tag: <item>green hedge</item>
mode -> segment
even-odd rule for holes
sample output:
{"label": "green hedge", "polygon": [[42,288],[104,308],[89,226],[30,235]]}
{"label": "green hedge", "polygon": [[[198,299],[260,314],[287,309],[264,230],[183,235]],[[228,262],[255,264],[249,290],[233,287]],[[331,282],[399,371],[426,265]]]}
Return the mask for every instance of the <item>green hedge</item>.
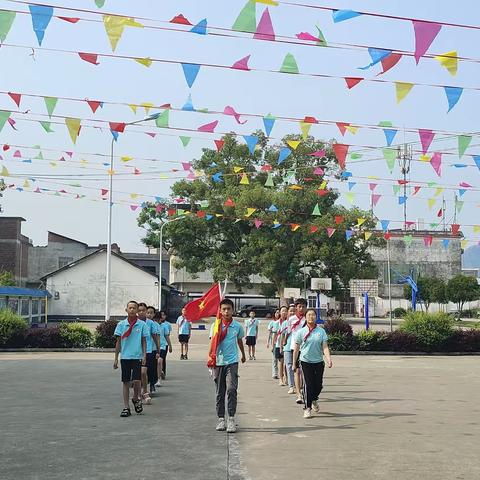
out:
{"label": "green hedge", "polygon": [[60,323],[59,330],[60,340],[62,344],[61,347],[66,348],[84,348],[92,346],[94,338],[93,333],[87,328],[83,326],[77,322],[72,323]]}
{"label": "green hedge", "polygon": [[20,316],[9,309],[2,309],[0,312],[0,347],[14,347],[21,346],[26,333],[28,329],[28,323]]}
{"label": "green hedge", "polygon": [[423,312],[408,312],[399,328],[400,331],[414,335],[422,346],[429,351],[441,351],[446,345],[449,339],[454,332],[454,322],[448,314],[441,312],[431,314]]}

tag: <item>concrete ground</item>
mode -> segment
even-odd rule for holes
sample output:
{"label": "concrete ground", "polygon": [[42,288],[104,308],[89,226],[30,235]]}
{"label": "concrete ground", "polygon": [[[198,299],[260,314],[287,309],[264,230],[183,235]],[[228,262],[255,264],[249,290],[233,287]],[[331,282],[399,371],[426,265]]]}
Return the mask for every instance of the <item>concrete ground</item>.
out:
{"label": "concrete ground", "polygon": [[118,417],[122,407],[119,373],[112,370],[112,353],[0,353],[1,404],[0,417],[0,480],[46,479],[180,479],[184,480],[321,478],[366,480],[379,479],[409,480],[419,477],[423,480],[480,479],[478,452],[480,446],[479,357],[382,357],[333,356],[334,367],[326,372],[320,414],[313,419],[303,420],[301,407],[271,377],[271,357],[265,347],[266,335],[263,326],[259,341],[257,360],[240,367],[238,418],[239,433],[229,436],[215,431],[213,384],[204,365],[208,339],[206,332],[194,331],[189,361],[178,361],[179,348],[174,338],[174,352],[169,358],[169,377],[151,406],[145,406],[144,414],[124,419]]}

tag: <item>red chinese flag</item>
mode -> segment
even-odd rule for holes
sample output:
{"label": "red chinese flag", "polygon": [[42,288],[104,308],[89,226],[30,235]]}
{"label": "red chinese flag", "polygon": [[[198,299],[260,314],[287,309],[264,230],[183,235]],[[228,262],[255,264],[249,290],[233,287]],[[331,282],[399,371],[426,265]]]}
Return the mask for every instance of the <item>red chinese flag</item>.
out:
{"label": "red chinese flag", "polygon": [[222,321],[221,316],[220,309],[218,308],[215,321],[209,348],[209,352],[208,356],[207,365],[208,368],[216,368],[216,360],[218,347],[222,340],[221,337],[221,325]]}
{"label": "red chinese flag", "polygon": [[220,283],[216,283],[200,298],[189,302],[185,307],[186,311],[184,316],[190,321],[198,321],[202,318],[208,317],[216,315],[218,310],[221,299],[220,288]]}

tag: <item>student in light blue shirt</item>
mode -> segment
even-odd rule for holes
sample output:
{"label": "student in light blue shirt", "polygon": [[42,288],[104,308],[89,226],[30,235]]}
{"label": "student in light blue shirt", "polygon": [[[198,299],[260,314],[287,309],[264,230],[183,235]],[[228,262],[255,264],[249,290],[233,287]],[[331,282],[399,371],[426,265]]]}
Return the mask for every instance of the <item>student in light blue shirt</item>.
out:
{"label": "student in light blue shirt", "polygon": [[268,332],[267,346],[267,350],[271,349],[272,353],[272,379],[278,379],[279,377],[278,364],[278,360],[275,355],[275,345],[274,338],[277,332],[278,324],[278,320],[280,317],[280,311],[278,308],[275,312],[274,317],[269,323],[267,328]]}
{"label": "student in light blue shirt", "polygon": [[328,367],[332,367],[331,357],[327,341],[328,337],[323,328],[316,324],[316,313],[315,309],[308,309],[306,313],[306,318],[307,324],[296,332],[294,338],[295,343],[293,365],[294,370],[298,370],[298,357],[300,360],[301,368],[304,380],[303,393],[305,403],[304,418],[312,418],[312,408],[315,413],[319,413],[319,406],[318,399],[323,386],[323,375],[325,366],[324,357]]}
{"label": "student in light blue shirt", "polygon": [[182,314],[178,318],[176,322],[178,329],[178,339],[181,346],[181,353],[180,360],[188,360],[188,345],[191,334],[191,322],[187,319],[185,315],[186,311],[185,306],[182,310]]}
{"label": "student in light blue shirt", "polygon": [[161,385],[160,379],[166,380],[166,358],[168,352],[172,353],[172,346],[170,338],[171,328],[170,322],[166,321],[167,316],[165,311],[159,311],[155,318],[158,322],[160,333],[159,335],[160,339],[160,349],[158,363],[157,367],[158,371],[158,380],[154,387],[160,387]]}
{"label": "student in light blue shirt", "polygon": [[255,313],[252,309],[249,313],[249,318],[245,320],[246,344],[248,347],[249,360],[256,360],[255,355],[256,344],[258,335],[259,320],[255,318]]}
{"label": "student in light blue shirt", "polygon": [[129,404],[129,396],[130,382],[133,381],[134,391],[132,400],[136,413],[141,413],[143,410],[141,398],[141,368],[146,362],[146,338],[148,334],[145,322],[137,318],[138,307],[138,303],[134,301],[129,301],[126,310],[128,317],[117,324],[114,334],[116,338],[115,353],[113,368],[118,370],[118,363],[119,353],[121,356],[121,375],[123,386],[123,392],[124,408],[121,413],[121,417],[127,417],[131,415]]}
{"label": "student in light blue shirt", "polygon": [[152,306],[148,306],[146,312],[146,324],[151,334],[147,338],[147,377],[150,388],[150,395],[155,391],[155,385],[158,379],[157,376],[157,362],[159,357],[160,345],[160,341],[159,337],[160,333],[160,328],[158,323],[153,320],[157,310]]}

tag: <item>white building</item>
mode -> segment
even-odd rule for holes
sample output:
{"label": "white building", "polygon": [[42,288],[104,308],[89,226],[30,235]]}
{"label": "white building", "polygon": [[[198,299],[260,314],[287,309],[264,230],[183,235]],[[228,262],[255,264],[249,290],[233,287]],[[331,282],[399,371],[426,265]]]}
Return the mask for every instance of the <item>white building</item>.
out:
{"label": "white building", "polygon": [[[46,275],[42,279],[46,284],[46,288],[52,296],[49,306],[49,320],[67,320],[71,319],[88,320],[103,320],[105,312],[106,249],[101,249]],[[158,276],[134,264],[120,255],[112,252],[111,263],[111,308],[110,312],[112,317],[122,318],[126,316],[125,311],[126,305],[129,300],[141,301],[151,305],[158,306]]]}

